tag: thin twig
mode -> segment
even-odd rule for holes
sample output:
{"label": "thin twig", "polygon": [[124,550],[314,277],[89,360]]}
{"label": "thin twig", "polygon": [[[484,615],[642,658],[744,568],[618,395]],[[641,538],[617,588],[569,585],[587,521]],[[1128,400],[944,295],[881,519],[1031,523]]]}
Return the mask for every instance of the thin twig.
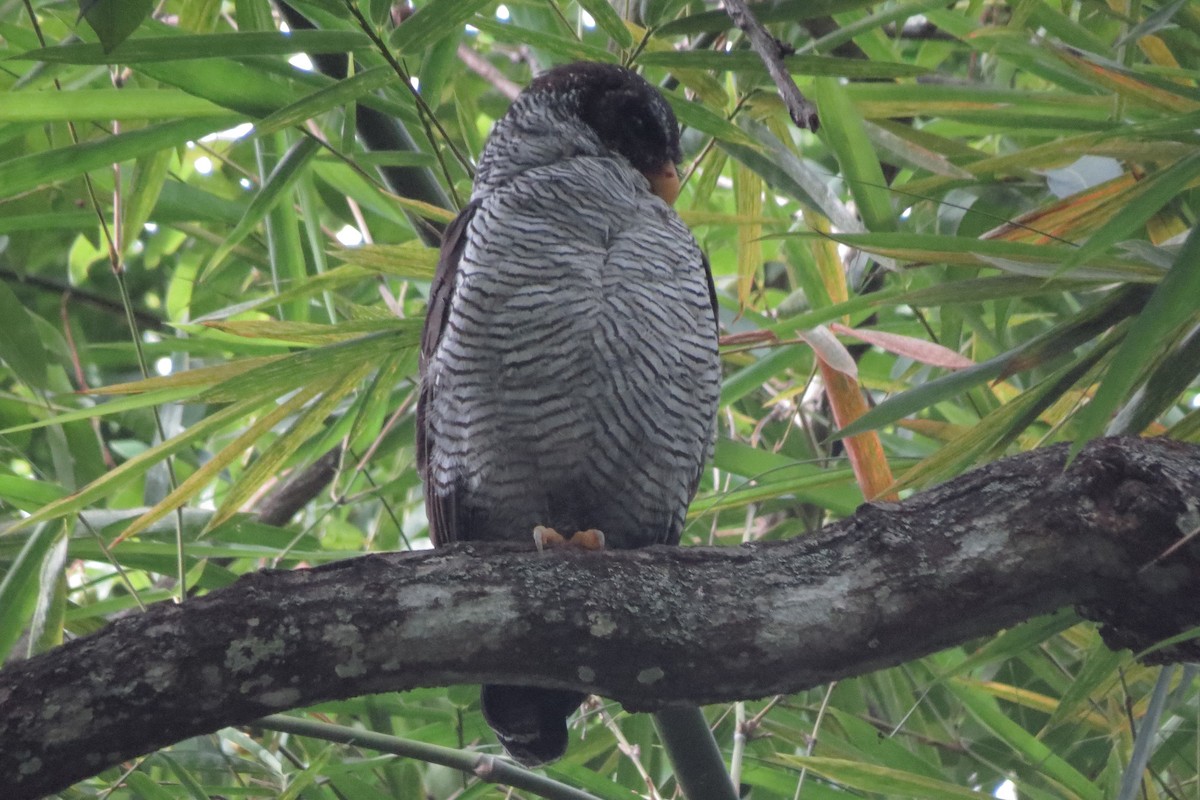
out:
{"label": "thin twig", "polygon": [[751,44],[762,60],[779,91],[791,118],[797,126],[816,132],[820,125],[815,105],[804,97],[790,75],[783,60],[790,52],[791,48],[776,38],[754,17],[745,0],[725,0],[725,10],[734,24],[746,34]]}
{"label": "thin twig", "polygon": [[603,723],[610,731],[617,741],[620,752],[630,760],[646,786],[647,796],[652,800],[659,800],[660,796],[654,781],[641,761],[639,748],[629,742],[611,714],[601,705],[599,709],[599,714]]}
{"label": "thin twig", "polygon": [[521,87],[509,79],[488,60],[465,44],[460,43],[457,50],[457,56],[466,66],[490,84],[503,95],[510,100],[515,100],[521,91]]}
{"label": "thin twig", "polygon": [[251,724],[252,726],[390,753],[456,769],[475,776],[487,782],[511,786],[554,800],[596,800],[594,795],[522,768],[506,760],[483,754],[462,751],[393,736],[279,714],[265,717]]}
{"label": "thin twig", "polygon": [[[837,685],[838,681],[832,681],[827,685],[825,694],[819,707],[816,719],[814,723],[812,732],[808,738],[805,755],[812,756],[818,740],[818,734],[831,698],[833,691]],[[793,800],[798,800],[806,777],[807,767],[803,767],[800,772]]]}

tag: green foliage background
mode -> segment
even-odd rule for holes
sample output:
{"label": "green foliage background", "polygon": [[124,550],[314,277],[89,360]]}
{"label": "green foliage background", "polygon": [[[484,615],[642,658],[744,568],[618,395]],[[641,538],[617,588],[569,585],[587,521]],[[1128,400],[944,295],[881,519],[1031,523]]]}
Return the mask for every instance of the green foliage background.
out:
{"label": "green foliage background", "polygon": [[[814,352],[833,363],[850,351],[873,407],[849,432],[876,431],[881,447],[860,471],[913,491],[1005,454],[1110,432],[1200,440],[1200,238],[1191,233],[1200,204],[1200,8],[1184,1],[770,1],[754,8],[793,52],[787,63],[823,117],[819,136],[795,129],[757,57],[721,10],[693,0],[426,0],[398,27],[384,1],[314,0],[293,3],[321,28],[282,36],[268,0],[73,3],[0,0],[0,626],[0,655],[38,652],[153,602],[222,587],[249,570],[313,565],[370,551],[428,546],[412,443],[416,341],[436,254],[428,222],[446,223],[470,190],[469,164],[506,104],[505,85],[524,86],[534,69],[581,58],[630,63],[666,89],[684,126],[686,184],[678,206],[711,258],[728,334],[718,454],[694,506],[684,542],[721,544],[804,535],[864,500],[833,423]],[[1194,667],[1150,669],[1104,647],[1094,629],[1065,612],[889,670],[786,697],[707,709],[734,770],[753,798],[987,797],[1003,784],[1022,798],[1200,798],[1200,701]],[[475,797],[504,791],[442,766],[309,736],[228,730],[170,748],[74,787],[65,797]],[[649,720],[603,702],[574,725],[570,754],[548,774],[596,797],[671,796],[676,788]],[[412,741],[497,752],[468,686],[334,702],[307,713],[384,734],[382,752],[408,753]],[[334,481],[283,528],[264,524],[255,513],[281,482],[340,445]],[[416,149],[367,152],[354,137],[355,104],[401,121]],[[355,73],[339,81],[305,69],[294,54],[354,54]],[[849,328],[900,335],[865,348]],[[393,194],[380,179],[379,166],[405,167]]]}

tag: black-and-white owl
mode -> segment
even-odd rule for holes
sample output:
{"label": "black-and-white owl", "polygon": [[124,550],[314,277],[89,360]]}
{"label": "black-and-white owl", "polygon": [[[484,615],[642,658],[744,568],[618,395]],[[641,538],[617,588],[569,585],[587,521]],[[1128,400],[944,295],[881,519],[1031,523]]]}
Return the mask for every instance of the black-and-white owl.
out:
{"label": "black-and-white owl", "polygon": [[[555,68],[537,77],[494,127],[481,156],[470,202],[446,232],[423,335],[417,447],[431,536],[436,545],[465,540],[528,540],[536,527],[539,537],[599,530],[606,547],[623,548],[678,542],[690,501],[712,446],[719,389],[716,304],[708,263],[690,232],[671,206],[678,192],[679,128],[672,110],[658,91],[633,71],[612,64],[578,63]],[[566,720],[584,698],[577,692],[489,684],[482,689],[483,713],[509,753],[524,764],[538,764],[561,756],[567,744]]]}

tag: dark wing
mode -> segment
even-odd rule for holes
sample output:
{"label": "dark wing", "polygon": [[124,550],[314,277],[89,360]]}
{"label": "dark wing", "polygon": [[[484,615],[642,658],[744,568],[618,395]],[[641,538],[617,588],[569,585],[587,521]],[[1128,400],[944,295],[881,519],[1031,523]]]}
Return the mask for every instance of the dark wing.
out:
{"label": "dark wing", "polygon": [[431,286],[426,316],[422,333],[419,364],[421,384],[417,407],[416,434],[416,451],[418,470],[423,482],[430,537],[436,547],[455,539],[454,498],[437,495],[428,471],[432,432],[426,428],[426,410],[428,405],[437,402],[436,391],[427,377],[428,364],[436,350],[448,320],[454,289],[457,269],[466,245],[469,226],[479,206],[478,201],[472,201],[459,214],[444,232],[438,263]]}
{"label": "dark wing", "polygon": [[[707,254],[702,251],[701,256],[703,268],[705,272],[714,318],[714,347],[719,347],[719,306],[710,264]],[[689,498],[694,498],[699,486],[703,471],[704,463],[702,462],[697,469],[690,486]],[[668,544],[677,545],[681,537],[682,530],[672,537]],[[711,433],[715,438],[715,427]]]}
{"label": "dark wing", "polygon": [[719,305],[713,277],[709,260],[706,254],[702,250],[701,255],[703,267],[705,273],[711,305],[713,310],[714,322],[716,329],[715,335],[719,337]]}

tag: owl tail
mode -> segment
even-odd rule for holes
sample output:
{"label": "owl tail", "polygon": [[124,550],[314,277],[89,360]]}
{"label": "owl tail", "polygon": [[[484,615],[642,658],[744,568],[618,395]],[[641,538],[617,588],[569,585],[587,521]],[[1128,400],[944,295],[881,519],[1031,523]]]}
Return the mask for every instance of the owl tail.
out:
{"label": "owl tail", "polygon": [[510,756],[527,767],[534,767],[560,758],[567,749],[567,719],[586,698],[587,694],[571,691],[500,685],[483,685],[481,693],[481,704],[484,717]]}

